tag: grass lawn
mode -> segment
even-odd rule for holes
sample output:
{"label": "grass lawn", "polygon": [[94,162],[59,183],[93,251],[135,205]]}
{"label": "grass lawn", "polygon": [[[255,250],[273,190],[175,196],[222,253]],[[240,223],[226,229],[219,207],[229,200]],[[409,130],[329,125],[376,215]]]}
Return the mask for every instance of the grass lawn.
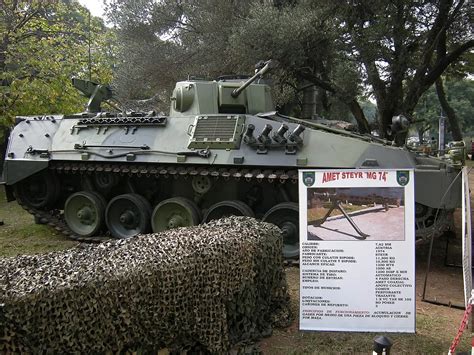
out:
{"label": "grass lawn", "polygon": [[0,187],[0,220],[4,222],[4,226],[0,226],[0,257],[7,257],[22,254],[34,254],[62,250],[76,246],[78,242],[70,240],[65,236],[46,225],[38,225],[34,223],[33,216],[24,210],[15,201],[7,203],[5,197],[3,187]]}

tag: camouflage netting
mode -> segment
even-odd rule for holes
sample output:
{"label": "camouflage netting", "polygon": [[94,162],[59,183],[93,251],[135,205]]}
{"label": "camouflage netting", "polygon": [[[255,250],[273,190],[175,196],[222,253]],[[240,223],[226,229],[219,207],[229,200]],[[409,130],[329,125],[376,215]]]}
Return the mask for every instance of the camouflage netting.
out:
{"label": "camouflage netting", "polygon": [[199,346],[213,353],[226,352],[235,345],[248,343],[271,333],[272,326],[286,326],[290,318],[289,301],[283,268],[280,230],[275,226],[244,217],[230,217],[199,226],[94,245],[87,245],[66,251],[33,256],[20,256],[0,260],[0,353],[11,351],[63,353],[75,351],[83,353],[132,350],[183,349]]}

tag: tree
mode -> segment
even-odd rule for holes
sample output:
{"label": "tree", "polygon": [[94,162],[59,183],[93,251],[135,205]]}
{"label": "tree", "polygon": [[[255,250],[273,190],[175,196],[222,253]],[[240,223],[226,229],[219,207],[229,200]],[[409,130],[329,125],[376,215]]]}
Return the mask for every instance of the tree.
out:
{"label": "tree", "polygon": [[[212,78],[222,74],[239,74],[249,71],[258,60],[273,58],[281,64],[272,77],[277,78],[275,93],[281,108],[301,111],[309,92],[314,92],[314,82],[319,83],[330,77],[335,79],[333,83],[325,82],[326,89],[317,91],[317,115],[324,116],[346,115],[341,108],[340,99],[348,103],[348,108],[361,110],[354,99],[360,88],[356,69],[350,61],[338,61],[344,53],[337,53],[337,48],[331,45],[335,39],[335,33],[329,17],[319,19],[320,13],[314,5],[311,12],[304,6],[289,7],[286,1],[275,4],[257,1],[209,0],[183,2],[142,0],[139,4],[121,0],[109,1],[107,12],[111,21],[117,26],[122,48],[122,59],[116,77],[121,93],[128,97],[141,98],[151,95],[153,91],[161,92],[160,97],[169,96],[169,89],[176,80],[193,73]],[[320,47],[325,47],[326,51],[319,51]],[[367,128],[366,121],[360,126]],[[136,81],[137,77],[144,80]],[[301,41],[295,41],[299,36]]]}
{"label": "tree", "polygon": [[[351,70],[341,70],[341,73],[357,73],[374,95],[377,103],[380,134],[384,137],[391,139],[397,138],[390,130],[393,116],[402,114],[410,118],[417,103],[421,96],[449,66],[461,60],[474,45],[472,37],[472,24],[469,20],[469,11],[473,5],[464,1],[440,0],[436,2],[428,1],[395,0],[390,2],[377,0],[358,0],[339,2],[328,1],[315,3],[300,1],[281,10],[287,12],[291,25],[289,37],[301,47],[312,48],[318,45],[338,57],[332,61],[324,60],[314,67],[304,62],[315,57],[311,51],[287,51],[281,55],[287,67],[293,65],[295,72],[348,105],[359,124],[359,129],[363,131],[365,118],[358,102],[357,91],[344,90],[344,84],[353,77],[349,74],[343,76],[343,83],[338,83],[330,70],[320,63],[335,63],[345,68],[355,68]],[[286,48],[293,48],[279,38],[278,29],[285,26],[284,16],[278,13],[260,16],[262,22],[269,21],[273,24],[265,29],[265,23],[253,27],[251,18],[244,23],[244,40],[256,32],[252,38],[260,37],[264,41],[275,39]],[[398,137],[398,144],[404,144],[404,133]],[[310,20],[306,22],[311,25],[305,27],[306,21],[314,13],[316,21]],[[269,10],[260,5],[262,15]],[[318,26],[324,19],[328,19],[325,26]],[[275,16],[282,25],[272,22]],[[311,33],[311,38],[304,37],[306,33]]]}
{"label": "tree", "polygon": [[160,88],[162,98],[166,97],[174,81],[194,72],[213,78],[219,73],[237,73],[247,69],[260,59],[274,58],[280,64],[274,73],[276,97],[282,108],[294,110],[306,105],[305,99],[316,94],[317,114],[333,116],[336,106],[344,105],[353,115],[362,133],[371,130],[359,101],[367,89],[376,99],[380,136],[390,139],[397,139],[399,144],[404,143],[404,133],[396,137],[390,130],[393,116],[402,114],[410,118],[422,94],[431,87],[447,68],[459,62],[472,60],[469,50],[474,44],[469,13],[472,5],[464,0],[391,0],[352,0],[338,1],[280,0],[276,1],[245,0],[241,1],[229,0],[160,1],[142,0],[131,2],[123,0],[110,0],[108,14],[117,27],[122,45],[122,59],[117,77],[130,96],[148,95]]}
{"label": "tree", "polygon": [[107,50],[111,45],[111,34],[105,27],[100,19],[92,17],[89,30],[89,13],[75,1],[59,1],[53,2],[8,0],[0,2],[0,65],[2,69],[0,81],[0,117],[4,124],[8,124],[15,115],[28,115],[42,113],[69,113],[81,111],[84,101],[71,84],[71,76],[88,76],[88,51],[89,33],[93,33],[91,40],[92,54],[92,79],[109,82],[112,72],[110,54]]}
{"label": "tree", "polygon": [[[345,3],[341,6],[335,4],[335,10],[339,13],[349,35],[348,42],[352,47],[353,55],[364,68],[366,75],[366,83],[370,85],[377,102],[382,136],[393,139],[389,129],[393,116],[401,114],[411,117],[416,106],[423,93],[430,88],[449,66],[462,58],[462,55],[474,46],[472,35],[472,24],[469,20],[469,14],[472,4],[463,0],[455,1],[451,0],[425,1],[395,0],[390,2],[374,0],[356,0]],[[403,134],[397,143],[402,144],[404,140]]]}
{"label": "tree", "polygon": [[115,84],[119,95],[127,99],[143,99],[155,95],[162,101],[161,110],[168,109],[170,93],[175,82],[194,75],[214,79],[219,75],[233,72],[234,67],[225,52],[229,44],[228,39],[232,31],[232,25],[235,18],[246,14],[248,1],[217,0],[184,1],[164,0],[160,1],[148,0],[131,1],[123,0],[112,0],[107,2],[106,14],[115,27],[119,38],[119,50]]}
{"label": "tree", "polygon": [[[467,136],[472,136],[474,133],[474,80],[451,77],[445,80],[444,85],[444,89],[446,93],[446,99],[450,106],[456,113],[460,131]],[[432,86],[421,98],[417,106],[414,111],[413,117],[418,122],[417,126],[421,132],[430,129],[431,135],[435,135],[437,131],[439,117],[443,113],[443,109],[439,101],[435,86]],[[451,122],[448,119],[448,131],[451,132],[452,140],[459,140],[453,131]]]}
{"label": "tree", "polygon": [[456,115],[455,110],[452,108],[447,99],[444,87],[443,80],[440,76],[436,81],[435,84],[436,91],[440,105],[447,117],[452,135],[453,140],[458,141],[462,141],[462,134]]}
{"label": "tree", "polygon": [[323,109],[318,112],[328,115],[331,101],[334,106],[346,105],[357,121],[359,129],[363,133],[371,131],[356,97],[361,91],[359,75],[357,68],[344,50],[340,40],[341,34],[332,16],[319,3],[303,2],[276,7],[257,4],[252,7],[248,17],[237,23],[236,28],[230,41],[234,46],[229,49],[231,58],[248,63],[248,58],[255,60],[257,56],[276,59],[280,64],[278,73],[280,86],[291,85],[298,94],[302,87],[307,88],[309,84],[317,86],[319,90],[319,99],[318,104]]}

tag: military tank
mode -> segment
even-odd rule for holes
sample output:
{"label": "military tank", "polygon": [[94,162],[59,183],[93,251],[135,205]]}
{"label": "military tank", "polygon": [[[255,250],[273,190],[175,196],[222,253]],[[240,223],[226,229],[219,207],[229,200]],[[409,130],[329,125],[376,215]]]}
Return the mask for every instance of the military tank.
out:
{"label": "military tank", "polygon": [[[282,115],[275,111],[270,88],[262,78],[272,66],[270,61],[261,64],[253,77],[222,77],[214,81],[188,80],[177,83],[172,95],[169,116],[148,112],[109,112],[102,110],[101,103],[114,97],[109,87],[73,78],[73,84],[90,98],[86,112],[69,115],[45,115],[30,117],[18,117],[10,135],[4,165],[4,180],[8,201],[15,200],[41,223],[48,223],[72,238],[83,241],[99,241],[109,235],[115,238],[127,238],[138,234],[194,225],[229,215],[252,216],[278,225],[283,230],[285,258],[297,258],[299,252],[298,169],[314,168],[337,169],[379,168],[415,169],[416,203],[416,232],[418,240],[424,240],[434,233],[440,233],[449,227],[450,214],[459,204],[461,191],[458,165],[392,145],[387,141],[374,137],[331,128],[313,122]],[[403,119],[395,118],[393,128],[404,126]]]}

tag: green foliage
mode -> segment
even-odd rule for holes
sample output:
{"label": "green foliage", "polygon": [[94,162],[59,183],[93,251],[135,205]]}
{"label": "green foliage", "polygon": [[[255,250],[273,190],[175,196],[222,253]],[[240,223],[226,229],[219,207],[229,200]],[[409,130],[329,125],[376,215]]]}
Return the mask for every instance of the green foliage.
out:
{"label": "green foliage", "polygon": [[225,55],[225,48],[230,44],[228,40],[236,17],[245,16],[248,1],[218,0],[184,1],[165,0],[161,1],[147,0],[132,1],[122,0],[112,0],[107,2],[106,12],[109,19],[114,24],[118,34],[118,60],[114,83],[120,97],[124,99],[140,100],[154,96],[162,101],[158,108],[164,111],[169,109],[169,97],[176,81],[186,79],[189,75],[203,78],[214,79],[219,75],[231,73],[237,68],[230,64],[231,58]]}
{"label": "green foliage", "polygon": [[[394,1],[372,0],[338,1],[277,0],[271,1],[249,0],[198,0],[192,1],[156,0],[109,0],[107,12],[109,19],[117,26],[120,45],[120,61],[116,77],[119,90],[126,98],[143,98],[158,93],[165,107],[174,81],[186,78],[188,74],[211,78],[221,74],[234,74],[249,73],[249,69],[259,60],[273,59],[280,64],[272,75],[275,85],[276,102],[288,113],[302,114],[302,107],[308,107],[307,103],[316,101],[316,112],[304,113],[308,117],[315,114],[327,118],[344,118],[349,111],[355,116],[360,130],[367,130],[367,121],[358,99],[369,92],[377,102],[377,121],[383,137],[394,139],[388,129],[393,116],[400,114],[410,117],[422,94],[451,66],[453,71],[462,76],[472,70],[472,23],[469,19],[469,4],[464,0],[440,0],[436,2],[407,0]],[[308,84],[314,84],[318,89],[314,100],[309,100]]]}
{"label": "green foliage", "polygon": [[[293,97],[282,97],[277,95],[277,101],[284,104],[286,100],[302,101],[302,87],[310,83],[300,76],[302,72],[306,71],[317,77],[322,81],[328,82],[344,96],[349,98],[354,97],[360,92],[360,81],[356,66],[349,59],[344,52],[340,38],[341,34],[335,25],[333,18],[328,15],[324,6],[302,1],[290,7],[279,8],[263,4],[256,4],[252,6],[247,17],[236,21],[234,30],[229,41],[233,45],[228,48],[229,57],[233,58],[235,65],[242,70],[249,67],[259,59],[264,58],[272,58],[278,61],[280,67],[275,76],[280,79],[276,83],[284,93],[287,86],[293,88]],[[318,114],[327,118],[333,116],[343,119],[341,110],[334,107],[343,104],[338,96],[332,95],[332,101],[323,90],[324,95],[320,95]]]}
{"label": "green foliage", "polygon": [[272,75],[275,85],[274,92],[276,100],[280,107],[286,106],[289,112],[300,113],[303,96],[302,88],[308,84],[297,72],[307,70],[325,81],[331,82],[341,93],[338,97],[323,90],[318,92],[318,115],[326,117],[347,116],[347,108],[341,109],[341,96],[352,98],[361,91],[358,68],[341,49],[340,33],[332,17],[326,12],[327,8],[307,1],[295,2],[294,6],[275,7],[272,3],[253,0],[236,1],[230,0],[204,0],[188,2],[141,0],[137,2],[122,0],[108,1],[107,13],[110,20],[117,26],[120,45],[118,70],[115,77],[119,93],[123,96],[134,99],[142,99],[157,93],[164,102],[163,109],[167,106],[168,97],[175,82],[190,75],[213,79],[222,74],[234,74],[251,73],[253,65],[260,60],[273,59],[280,64]]}
{"label": "green foliage", "polygon": [[[447,97],[449,103],[456,113],[462,131],[464,136],[474,136],[474,81],[469,79],[451,79],[445,81],[445,86]],[[438,125],[438,121],[441,113],[441,109],[434,86],[423,95],[416,108],[414,114],[415,119],[423,122],[418,124],[419,127],[428,125],[431,127],[430,131],[430,135],[437,135]]]}
{"label": "green foliage", "polygon": [[405,0],[401,1],[384,1],[372,0],[366,1],[345,2],[335,6],[335,12],[341,20],[347,33],[348,42],[354,50],[354,58],[363,65],[367,85],[369,85],[377,102],[382,137],[393,138],[388,131],[393,115],[403,114],[410,117],[419,99],[450,66],[465,61],[464,65],[458,65],[457,71],[469,70],[473,66],[469,62],[469,56],[465,55],[474,45],[472,34],[473,27],[469,14],[471,6],[467,1],[440,0],[436,2],[425,2]]}
{"label": "green foliage", "polygon": [[[0,57],[0,66],[3,70],[1,77],[0,96],[0,118],[4,124],[12,123],[13,116],[50,113],[70,113],[82,110],[85,101],[71,84],[71,76],[88,77],[89,14],[87,10],[75,1],[42,2],[30,1],[5,1],[0,4],[3,26],[0,26],[0,36],[3,40],[4,58]],[[92,18],[90,22],[92,69],[92,80],[107,82],[112,79],[111,50],[114,38],[112,32],[107,29],[100,18]]]}

